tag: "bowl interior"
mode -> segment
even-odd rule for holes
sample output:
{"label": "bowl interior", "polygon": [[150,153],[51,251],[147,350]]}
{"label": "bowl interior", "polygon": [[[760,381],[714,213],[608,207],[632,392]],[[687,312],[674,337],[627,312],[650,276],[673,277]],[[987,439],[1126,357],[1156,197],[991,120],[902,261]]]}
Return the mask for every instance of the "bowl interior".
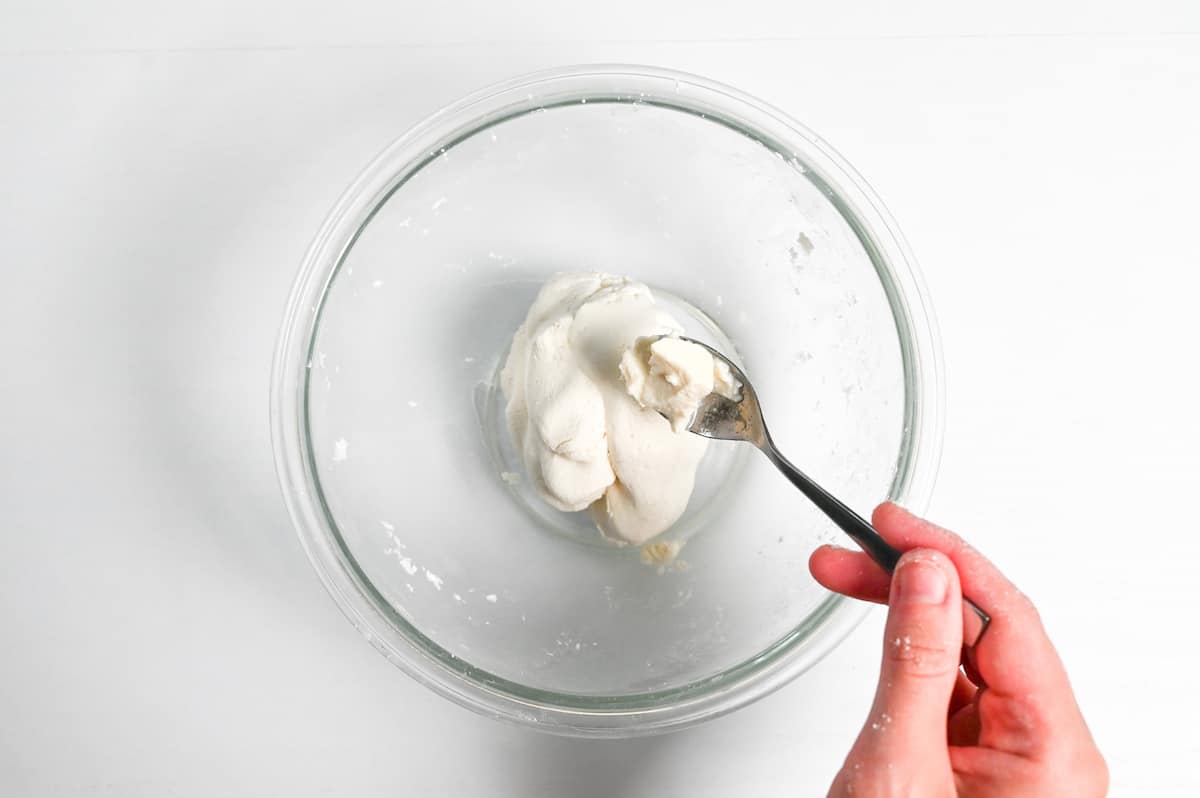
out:
{"label": "bowl interior", "polygon": [[513,333],[543,281],[554,272],[592,270],[628,275],[649,284],[684,311],[691,333],[734,348],[755,384],[775,439],[789,457],[852,506],[863,511],[900,490],[907,451],[906,400],[911,400],[898,317],[872,256],[828,187],[807,165],[805,153],[764,141],[754,129],[697,111],[686,98],[585,94],[538,103],[531,99],[456,132],[456,137],[408,162],[332,270],[318,304],[304,371],[304,428],[313,477],[333,541],[388,624],[444,665],[497,689],[563,705],[596,706],[672,695],[754,662],[813,633],[831,607],[829,595],[809,578],[805,562],[816,545],[836,538],[835,528],[747,445],[713,442],[690,513],[666,537],[690,538],[673,567],[644,565],[636,550],[595,545],[587,518],[561,515],[530,500],[507,441],[496,377]]}

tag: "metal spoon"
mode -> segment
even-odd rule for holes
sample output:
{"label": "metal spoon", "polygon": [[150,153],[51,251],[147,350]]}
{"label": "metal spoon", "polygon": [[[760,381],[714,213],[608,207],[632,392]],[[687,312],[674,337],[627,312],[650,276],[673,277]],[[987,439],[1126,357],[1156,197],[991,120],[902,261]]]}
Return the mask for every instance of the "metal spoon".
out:
{"label": "metal spoon", "polygon": [[[741,386],[740,400],[733,400],[714,392],[702,400],[689,426],[690,432],[712,439],[742,441],[751,443],[761,450],[788,479],[880,565],[889,573],[893,572],[902,552],[887,543],[869,523],[789,462],[775,446],[764,422],[757,396],[751,384],[742,371],[724,355],[706,344],[689,338],[679,337],[683,340],[704,347],[716,359],[725,363]],[[990,616],[970,600],[964,597],[964,642],[969,646],[977,645],[990,622]]]}

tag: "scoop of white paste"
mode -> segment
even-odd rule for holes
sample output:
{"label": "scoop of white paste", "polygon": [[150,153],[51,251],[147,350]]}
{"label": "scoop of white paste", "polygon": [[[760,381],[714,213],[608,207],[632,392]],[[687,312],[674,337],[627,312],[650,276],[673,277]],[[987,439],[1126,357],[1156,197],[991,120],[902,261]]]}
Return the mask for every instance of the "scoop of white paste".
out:
{"label": "scoop of white paste", "polygon": [[[706,439],[690,434],[676,434],[665,418],[632,398],[622,379],[622,359],[641,339],[683,333],[681,324],[657,307],[648,286],[625,278],[602,274],[562,274],[551,279],[541,290],[516,334],[501,376],[508,423],[534,487],[545,501],[564,512],[590,508],[604,534],[638,545],[667,529],[683,514],[693,489],[696,470],[706,448]],[[660,371],[665,383],[667,364],[674,347],[668,343]],[[713,385],[712,357],[700,347],[695,347],[709,357],[708,380]]]}
{"label": "scoop of white paste", "polygon": [[627,391],[642,407],[656,411],[667,418],[676,433],[685,430],[691,422],[702,400],[714,391],[731,399],[736,397],[739,388],[726,363],[712,355],[707,349],[692,342],[673,337],[641,338],[621,356],[620,371]]}

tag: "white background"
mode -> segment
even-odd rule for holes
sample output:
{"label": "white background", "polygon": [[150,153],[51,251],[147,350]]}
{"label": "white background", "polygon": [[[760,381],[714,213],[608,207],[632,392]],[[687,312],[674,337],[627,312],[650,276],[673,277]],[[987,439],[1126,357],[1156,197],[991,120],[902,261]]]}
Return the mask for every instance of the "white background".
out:
{"label": "white background", "polygon": [[0,794],[15,796],[422,795],[761,796],[821,794],[851,742],[874,688],[881,614],[799,681],[750,708],[692,731],[642,741],[590,742],[557,739],[475,717],[417,686],[377,655],[341,617],[304,560],[276,491],[267,432],[268,367],[284,299],[306,245],[337,195],[368,159],[415,121],[466,92],[525,71],[576,62],[637,61],[688,70],[737,86],[781,107],[825,136],[868,178],[894,212],[924,268],[944,334],[949,406],[944,465],[931,514],[989,552],[1040,605],[1113,773],[1114,795],[1155,796],[1200,794],[1195,575],[1200,556],[1197,299],[1200,295],[1200,5],[1180,2],[837,3],[608,1],[577,10],[564,3],[219,0],[182,6],[135,0],[79,7],[61,0],[0,1],[0,250],[3,254],[0,452]]}

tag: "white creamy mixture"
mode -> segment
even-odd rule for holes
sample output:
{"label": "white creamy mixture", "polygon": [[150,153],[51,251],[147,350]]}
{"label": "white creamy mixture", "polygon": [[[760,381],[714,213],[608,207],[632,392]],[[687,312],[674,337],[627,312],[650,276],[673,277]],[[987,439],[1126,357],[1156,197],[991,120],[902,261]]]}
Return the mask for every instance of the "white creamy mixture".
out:
{"label": "white creamy mixture", "polygon": [[[542,289],[516,333],[501,378],[509,426],[535,489],[548,504],[565,512],[589,509],[605,535],[639,545],[671,526],[683,514],[693,489],[696,470],[706,448],[706,439],[682,431],[700,399],[718,385],[731,386],[727,369],[717,375],[711,354],[696,345],[668,338],[653,342],[638,340],[683,333],[683,326],[656,305],[648,286],[619,276],[591,273],[555,275]],[[670,423],[654,409],[661,408],[674,419]]]}
{"label": "white creamy mixture", "polygon": [[714,391],[730,399],[736,398],[740,388],[726,363],[713,357],[709,351],[693,343],[677,338],[641,338],[623,354],[620,364],[620,372],[628,393],[643,407],[656,411],[667,418],[676,432],[687,429],[702,400]]}

